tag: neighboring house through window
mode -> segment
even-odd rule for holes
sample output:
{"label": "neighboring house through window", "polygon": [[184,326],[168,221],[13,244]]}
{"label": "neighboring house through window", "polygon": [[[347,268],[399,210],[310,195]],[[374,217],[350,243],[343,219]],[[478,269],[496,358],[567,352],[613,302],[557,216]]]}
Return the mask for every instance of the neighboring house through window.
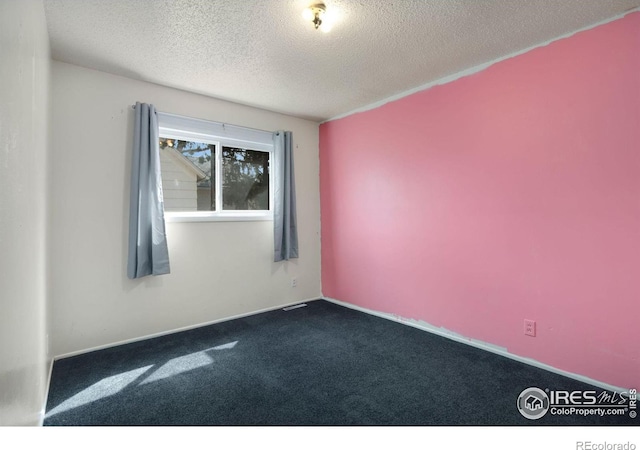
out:
{"label": "neighboring house through window", "polygon": [[273,135],[269,132],[162,113],[158,113],[160,139],[159,143],[165,214],[168,220],[272,220],[272,209],[273,181],[270,173],[273,151]]}

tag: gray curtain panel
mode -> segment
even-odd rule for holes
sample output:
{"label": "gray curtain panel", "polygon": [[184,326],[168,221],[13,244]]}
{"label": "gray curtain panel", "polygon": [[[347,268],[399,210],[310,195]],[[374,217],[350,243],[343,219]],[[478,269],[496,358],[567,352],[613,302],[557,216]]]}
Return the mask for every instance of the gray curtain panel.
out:
{"label": "gray curtain panel", "polygon": [[275,261],[289,260],[291,258],[298,258],[298,242],[296,212],[296,202],[292,134],[288,131],[279,131],[274,133],[274,149],[275,169],[274,173],[275,179],[274,206]]}
{"label": "gray curtain panel", "polygon": [[132,166],[129,225],[129,245],[127,274],[130,279],[140,278],[149,275],[169,274],[170,270],[168,251],[165,229],[164,212],[159,151],[159,137],[157,113],[153,105],[136,102],[135,110],[134,140]]}

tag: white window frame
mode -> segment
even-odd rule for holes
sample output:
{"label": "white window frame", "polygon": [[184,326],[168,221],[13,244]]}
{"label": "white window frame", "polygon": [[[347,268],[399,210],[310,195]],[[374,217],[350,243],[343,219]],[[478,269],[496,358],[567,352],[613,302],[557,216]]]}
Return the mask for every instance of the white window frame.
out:
{"label": "white window frame", "polygon": [[269,132],[215,122],[158,112],[159,132],[159,137],[198,142],[215,145],[216,149],[213,170],[215,174],[216,194],[215,204],[217,209],[222,208],[222,185],[223,181],[222,162],[222,146],[231,147],[268,153],[269,165],[269,210],[241,210],[195,211],[165,212],[165,221],[170,222],[203,222],[226,221],[273,221],[274,191],[274,172],[273,168],[274,160],[273,135]]}

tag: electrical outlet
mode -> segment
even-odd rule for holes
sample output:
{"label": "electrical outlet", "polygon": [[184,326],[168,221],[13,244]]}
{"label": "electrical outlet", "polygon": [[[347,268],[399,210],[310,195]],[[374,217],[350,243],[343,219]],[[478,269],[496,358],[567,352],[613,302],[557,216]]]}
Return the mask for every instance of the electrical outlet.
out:
{"label": "electrical outlet", "polygon": [[297,287],[297,279],[298,278],[294,277],[292,278],[291,279],[291,287],[293,288]]}
{"label": "electrical outlet", "polygon": [[536,322],[532,320],[529,320],[525,319],[524,322],[524,334],[530,336],[535,337],[536,335]]}

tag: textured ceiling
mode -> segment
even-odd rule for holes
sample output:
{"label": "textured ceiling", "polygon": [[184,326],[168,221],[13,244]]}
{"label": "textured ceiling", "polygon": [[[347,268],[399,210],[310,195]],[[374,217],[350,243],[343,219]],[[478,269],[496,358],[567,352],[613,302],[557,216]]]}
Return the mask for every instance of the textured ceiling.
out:
{"label": "textured ceiling", "polygon": [[44,0],[54,59],[86,67],[319,121],[340,115],[493,60],[509,55],[618,15],[640,5],[640,0],[327,0],[327,9],[339,16],[332,31],[324,34],[302,19],[302,9],[314,1],[306,0]]}

